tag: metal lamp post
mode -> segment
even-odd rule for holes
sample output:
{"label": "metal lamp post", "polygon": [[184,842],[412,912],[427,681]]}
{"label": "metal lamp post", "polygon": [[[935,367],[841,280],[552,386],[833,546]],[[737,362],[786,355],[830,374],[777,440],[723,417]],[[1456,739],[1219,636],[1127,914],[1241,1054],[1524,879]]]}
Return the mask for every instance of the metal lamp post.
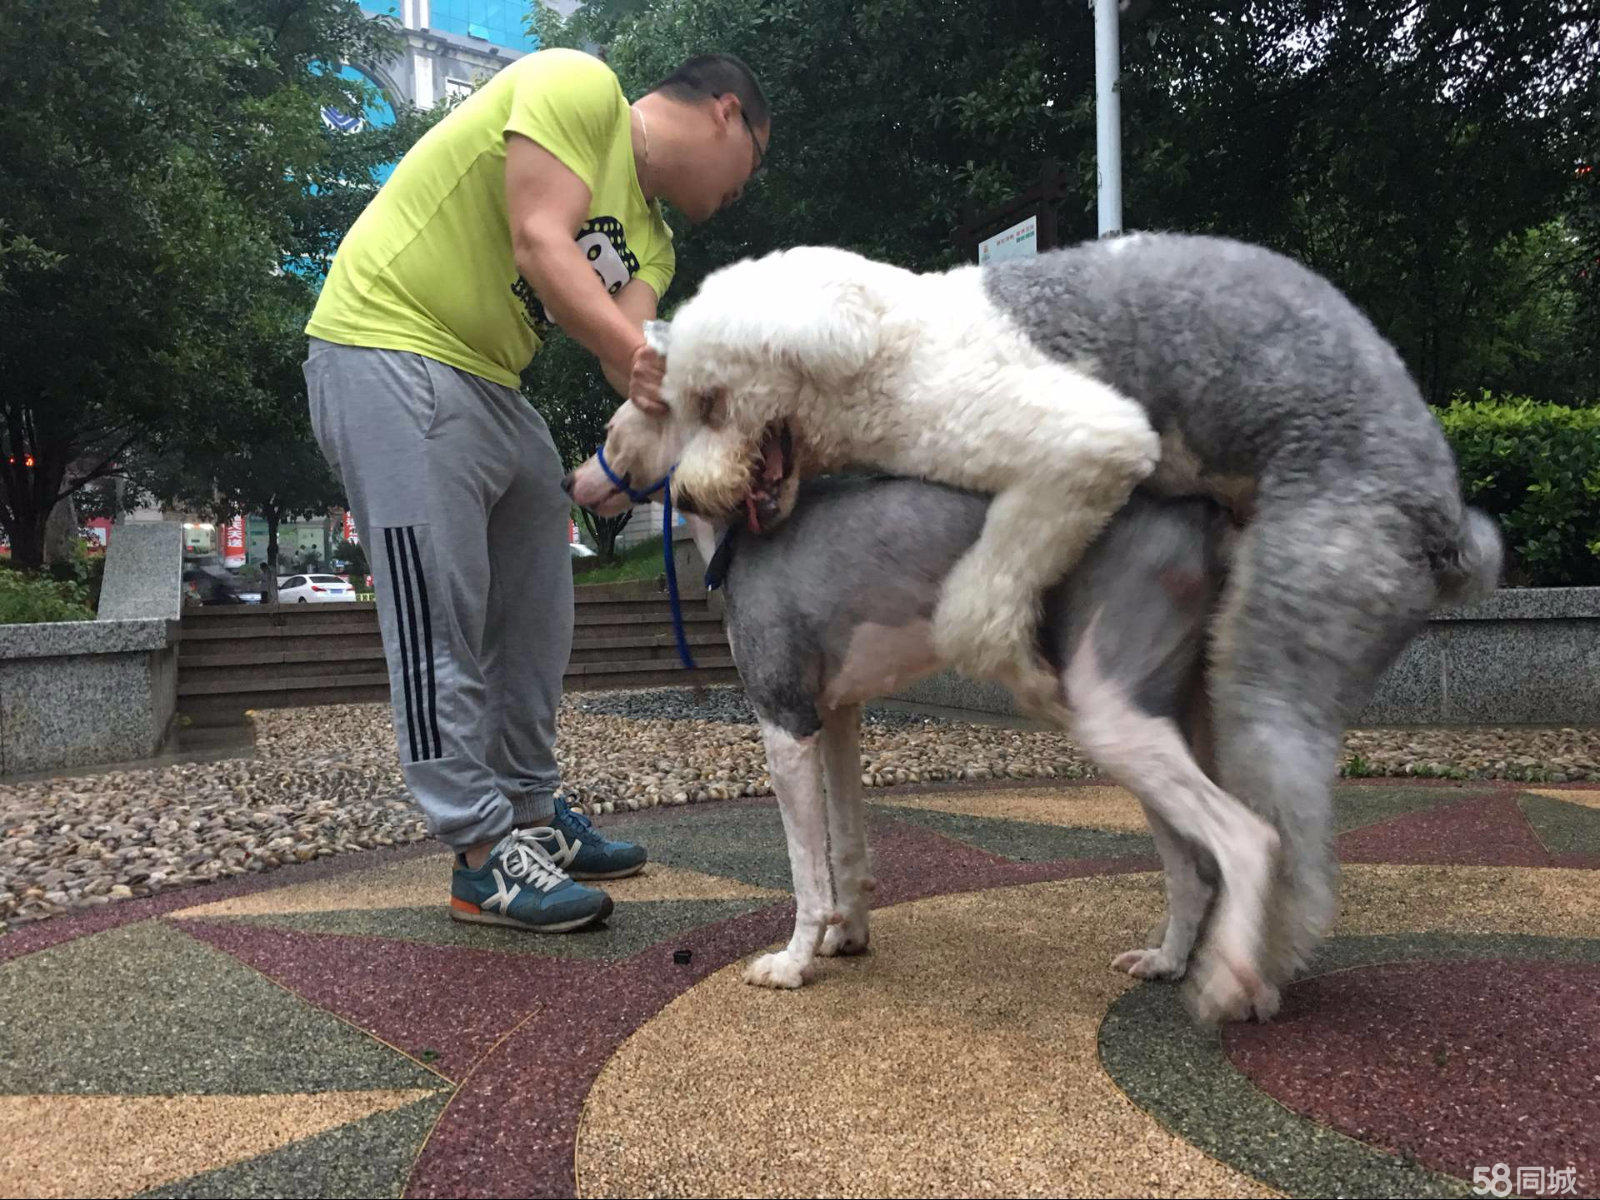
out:
{"label": "metal lamp post", "polygon": [[1121,178],[1119,0],[1091,0],[1095,13],[1098,232],[1101,238],[1119,235],[1122,231],[1122,193]]}

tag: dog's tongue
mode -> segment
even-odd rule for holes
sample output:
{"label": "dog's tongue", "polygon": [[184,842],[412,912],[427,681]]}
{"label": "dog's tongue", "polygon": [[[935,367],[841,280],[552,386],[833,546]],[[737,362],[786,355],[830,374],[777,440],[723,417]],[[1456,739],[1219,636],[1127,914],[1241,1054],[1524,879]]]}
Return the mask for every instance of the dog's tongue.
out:
{"label": "dog's tongue", "polygon": [[765,486],[747,495],[745,503],[747,518],[747,527],[752,534],[759,535],[762,531],[758,508],[759,501],[770,498],[770,486],[782,482],[785,472],[785,460],[782,430],[775,427],[768,430],[763,440],[761,449],[762,455],[761,483]]}
{"label": "dog's tongue", "polygon": [[785,465],[781,433],[775,428],[768,431],[763,444],[763,481],[769,485],[782,481]]}

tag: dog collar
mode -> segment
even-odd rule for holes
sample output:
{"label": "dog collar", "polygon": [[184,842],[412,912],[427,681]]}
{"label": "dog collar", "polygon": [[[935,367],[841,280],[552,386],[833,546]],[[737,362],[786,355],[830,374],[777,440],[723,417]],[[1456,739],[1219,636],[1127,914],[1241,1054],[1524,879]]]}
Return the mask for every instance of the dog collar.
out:
{"label": "dog collar", "polygon": [[707,568],[704,580],[707,590],[716,590],[722,586],[730,564],[739,527],[732,524],[725,532],[720,540]]}

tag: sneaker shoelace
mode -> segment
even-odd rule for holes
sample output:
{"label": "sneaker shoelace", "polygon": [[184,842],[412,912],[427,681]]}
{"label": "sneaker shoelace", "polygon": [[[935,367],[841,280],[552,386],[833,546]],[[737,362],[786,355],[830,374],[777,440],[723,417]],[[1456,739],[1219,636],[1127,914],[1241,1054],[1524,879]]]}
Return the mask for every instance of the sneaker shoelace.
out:
{"label": "sneaker shoelace", "polygon": [[581,811],[570,806],[563,796],[555,798],[555,819],[567,822],[574,826],[581,832],[593,832],[594,828],[589,818]]}
{"label": "sneaker shoelace", "polygon": [[569,876],[551,859],[536,839],[518,835],[502,851],[500,857],[506,875],[515,880],[527,882],[541,892],[548,893],[569,881]]}

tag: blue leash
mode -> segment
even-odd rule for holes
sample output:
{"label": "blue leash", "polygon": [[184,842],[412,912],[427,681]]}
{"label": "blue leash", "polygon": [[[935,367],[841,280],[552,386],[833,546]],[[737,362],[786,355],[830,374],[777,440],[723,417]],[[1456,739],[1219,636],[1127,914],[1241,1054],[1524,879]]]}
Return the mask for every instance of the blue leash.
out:
{"label": "blue leash", "polygon": [[663,519],[663,554],[674,632],[680,659],[684,667],[691,670],[697,669],[689,649],[683,622],[674,561],[671,489],[672,470],[647,489],[641,491],[631,487],[625,478],[617,477],[606,460],[602,446],[596,450],[597,459],[608,480],[635,503],[646,503],[658,492],[662,493]]}

